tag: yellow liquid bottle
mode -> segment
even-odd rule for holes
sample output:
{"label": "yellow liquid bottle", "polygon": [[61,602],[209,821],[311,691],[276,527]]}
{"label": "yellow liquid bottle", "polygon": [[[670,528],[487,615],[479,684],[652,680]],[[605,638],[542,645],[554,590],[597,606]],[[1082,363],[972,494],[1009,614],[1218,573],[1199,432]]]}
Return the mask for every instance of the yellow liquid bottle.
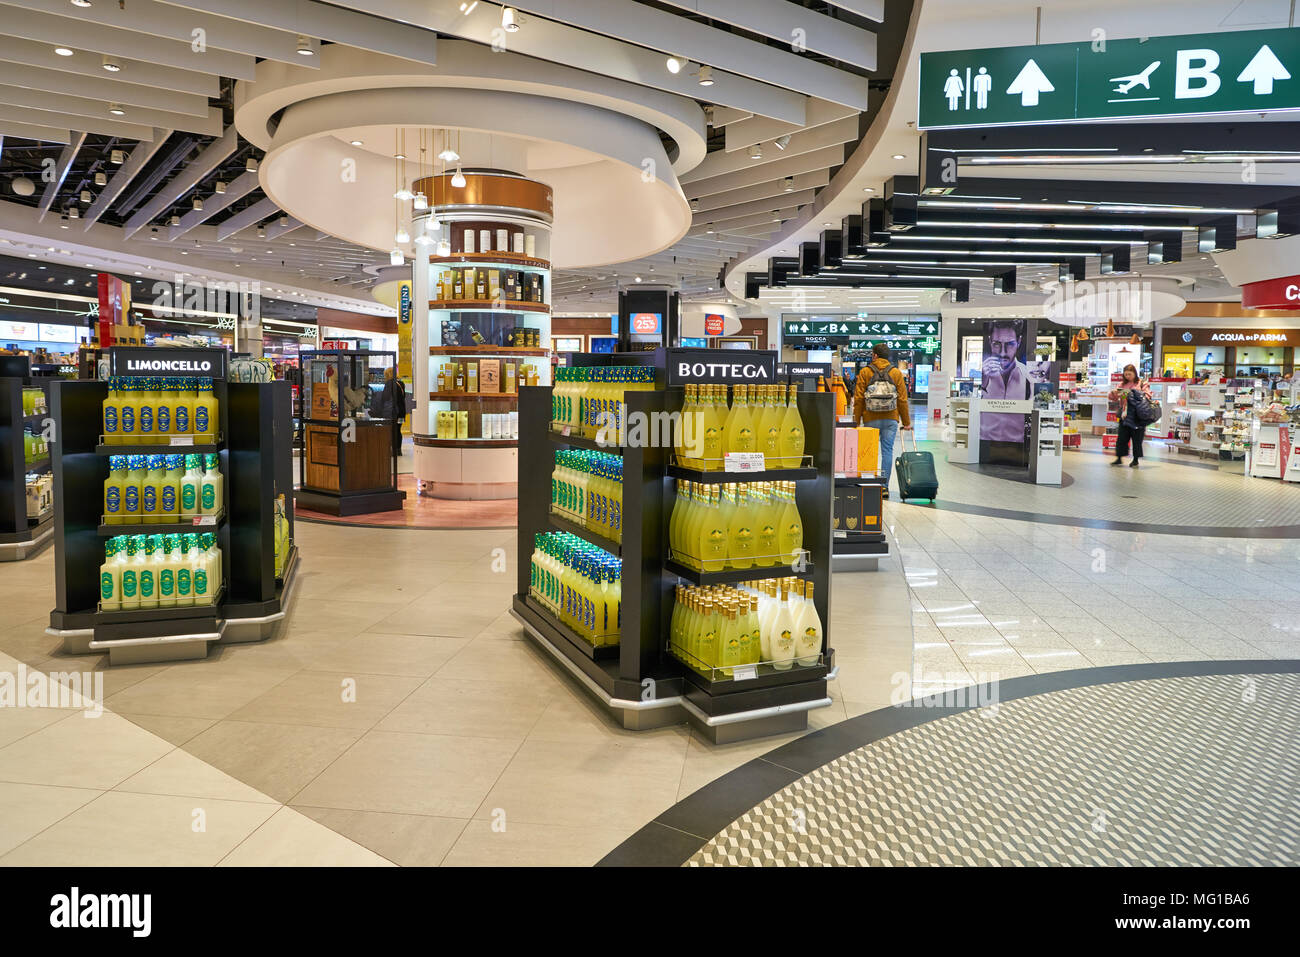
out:
{"label": "yellow liquid bottle", "polygon": [[722,520],[720,501],[720,491],[715,487],[710,489],[708,502],[700,526],[700,554],[701,568],[707,572],[720,571],[725,568],[728,544],[727,540],[728,532],[726,524]]}
{"label": "yellow liquid bottle", "polygon": [[730,528],[732,518],[736,510],[738,485],[731,483],[726,483],[719,489],[721,518],[722,527],[728,530],[728,536]]}
{"label": "yellow liquid bottle", "polygon": [[213,393],[213,385],[211,377],[198,379],[197,394],[194,402],[193,425],[192,433],[196,444],[210,444],[215,442],[218,417],[218,402]]}
{"label": "yellow liquid bottle", "polygon": [[208,453],[204,458],[205,469],[200,486],[200,515],[214,515],[220,513],[224,506],[224,477],[220,471],[218,454]]}
{"label": "yellow liquid bottle", "polygon": [[183,455],[165,455],[163,478],[159,488],[159,514],[161,523],[177,523],[180,519],[181,496],[182,492],[181,485],[184,474]]}
{"label": "yellow liquid bottle", "polygon": [[121,410],[123,402],[123,395],[120,377],[112,377],[109,381],[109,390],[102,404],[102,427],[105,444],[121,444],[122,440],[121,431]]}
{"label": "yellow liquid bottle", "polygon": [[687,455],[687,449],[693,447],[694,437],[693,426],[696,401],[696,386],[688,383],[685,387],[685,396],[683,405],[674,435],[674,448],[675,462],[679,465],[686,467],[692,467]]}
{"label": "yellow liquid bottle", "polygon": [[187,378],[178,377],[173,379],[174,387],[174,392],[169,398],[171,405],[172,430],[171,435],[188,435],[192,434],[194,399],[192,380]]}
{"label": "yellow liquid bottle", "polygon": [[681,545],[681,526],[687,511],[687,500],[689,483],[684,480],[677,480],[675,484],[675,493],[673,507],[670,518],[669,537],[670,553],[675,559],[680,561]]}
{"label": "yellow liquid bottle", "polygon": [[156,377],[149,377],[141,380],[138,392],[138,402],[137,425],[138,441],[147,444],[157,444],[158,440],[156,429],[157,407],[160,396],[159,381]]}
{"label": "yellow liquid bottle", "polygon": [[707,471],[719,471],[723,468],[724,434],[724,421],[718,405],[715,387],[704,385],[701,400],[700,418],[703,439],[702,444],[703,459],[702,468]]}
{"label": "yellow liquid bottle", "polygon": [[107,541],[105,547],[105,560],[100,569],[100,610],[105,611],[118,610],[121,606],[121,576],[122,566],[118,559],[118,551],[122,543],[117,536]]}
{"label": "yellow liquid bottle", "polygon": [[163,444],[168,443],[170,437],[174,432],[174,418],[175,408],[179,393],[177,379],[173,377],[164,377],[155,381],[159,383],[156,406],[154,412],[154,431],[158,441]]}
{"label": "yellow liquid bottle", "polygon": [[748,401],[747,387],[743,385],[735,385],[733,392],[733,403],[725,427],[728,445],[727,451],[735,453],[755,451],[754,425]]}
{"label": "yellow liquid bottle", "polygon": [[142,548],[145,536],[141,535],[128,536],[125,544],[126,560],[121,569],[121,608],[126,609],[141,608],[140,585],[140,572],[144,562]]}
{"label": "yellow liquid bottle", "polygon": [[760,483],[752,490],[756,500],[756,516],[755,520],[756,538],[754,565],[760,567],[772,567],[780,561],[778,532],[781,515],[770,483]]}
{"label": "yellow liquid bottle", "polygon": [[125,491],[127,483],[127,465],[125,456],[113,455],[109,457],[109,475],[104,484],[104,524],[124,524],[128,521],[125,511]]}
{"label": "yellow liquid bottle", "polygon": [[801,518],[795,502],[794,483],[781,483],[782,508],[780,524],[778,528],[778,544],[781,562],[789,564],[797,560],[796,553],[803,549],[803,534]]}
{"label": "yellow liquid bottle", "polygon": [[781,433],[781,426],[784,410],[777,400],[777,394],[780,390],[780,386],[762,386],[763,393],[763,409],[758,431],[758,450],[763,452],[765,457],[765,467],[771,469],[779,468],[782,462],[780,441]]}
{"label": "yellow liquid bottle", "polygon": [[122,377],[120,381],[119,432],[121,442],[129,444],[140,442],[138,424],[140,402],[139,381],[129,377]]}
{"label": "yellow liquid bottle", "polygon": [[737,498],[728,520],[728,563],[731,568],[743,569],[753,567],[756,541],[755,526],[755,510],[750,501],[746,486],[738,485],[735,493]]}
{"label": "yellow liquid bottle", "polygon": [[722,676],[732,677],[734,673],[734,665],[738,663],[740,640],[736,607],[734,603],[729,601],[724,602],[719,639],[719,659],[718,663],[721,667]]}
{"label": "yellow liquid bottle", "polygon": [[155,524],[162,521],[160,514],[160,502],[161,490],[165,477],[163,466],[163,457],[159,455],[150,455],[145,458],[146,470],[141,480],[140,520],[147,524]]}
{"label": "yellow liquid bottle", "polygon": [[718,630],[718,619],[715,606],[711,599],[706,598],[703,603],[697,643],[696,657],[701,670],[706,670],[715,667],[717,660]]}
{"label": "yellow liquid bottle", "polygon": [[706,491],[702,485],[689,483],[690,489],[687,505],[688,511],[684,517],[680,537],[680,545],[684,562],[690,567],[697,569],[701,568],[700,537],[702,524],[706,510],[704,506]]}
{"label": "yellow liquid bottle", "polygon": [[789,398],[783,416],[781,428],[780,455],[784,468],[795,468],[801,465],[804,453],[805,440],[803,422],[797,407],[797,386],[791,385],[789,389]]}

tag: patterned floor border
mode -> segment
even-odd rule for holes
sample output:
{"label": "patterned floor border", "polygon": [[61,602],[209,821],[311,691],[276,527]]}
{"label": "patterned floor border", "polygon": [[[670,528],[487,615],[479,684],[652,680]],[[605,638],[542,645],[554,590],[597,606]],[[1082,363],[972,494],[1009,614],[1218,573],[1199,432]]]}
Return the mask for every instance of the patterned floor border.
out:
{"label": "patterned floor border", "polygon": [[[975,703],[959,707],[889,707],[852,718],[779,747],[712,782],[671,807],[610,852],[597,866],[681,866],[744,814],[807,775],[856,750],[886,737],[974,709]],[[996,698],[1003,702],[1082,687],[1167,678],[1253,674],[1300,674],[1300,660],[1237,660],[1157,663],[1090,668],[1014,678],[1001,682]],[[968,701],[980,701],[979,694],[966,696]]]}

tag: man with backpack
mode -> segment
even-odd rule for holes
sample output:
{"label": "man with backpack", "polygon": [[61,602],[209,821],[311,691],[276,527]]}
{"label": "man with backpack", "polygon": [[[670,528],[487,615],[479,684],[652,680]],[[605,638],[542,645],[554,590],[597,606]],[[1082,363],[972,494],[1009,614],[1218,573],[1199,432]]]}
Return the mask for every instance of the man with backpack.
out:
{"label": "man with backpack", "polygon": [[873,360],[858,370],[855,386],[853,406],[855,421],[864,427],[875,428],[879,431],[883,496],[888,498],[895,439],[900,427],[906,431],[912,428],[905,375],[890,361],[890,349],[881,341],[873,346]]}

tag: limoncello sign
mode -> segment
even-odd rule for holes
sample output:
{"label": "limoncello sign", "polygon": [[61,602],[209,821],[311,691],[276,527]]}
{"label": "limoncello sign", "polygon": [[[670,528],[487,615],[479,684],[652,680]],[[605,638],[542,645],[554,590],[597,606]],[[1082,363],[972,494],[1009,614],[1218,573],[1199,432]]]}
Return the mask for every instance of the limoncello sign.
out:
{"label": "limoncello sign", "polygon": [[1300,28],[1293,28],[1012,47],[921,54],[918,126],[927,129],[1052,123],[1149,117],[1211,115],[1300,109]]}

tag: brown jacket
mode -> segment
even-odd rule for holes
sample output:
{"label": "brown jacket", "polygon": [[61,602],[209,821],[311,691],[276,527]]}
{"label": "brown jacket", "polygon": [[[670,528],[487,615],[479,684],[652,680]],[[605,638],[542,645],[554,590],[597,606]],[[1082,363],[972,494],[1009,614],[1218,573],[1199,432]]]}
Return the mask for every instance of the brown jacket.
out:
{"label": "brown jacket", "polygon": [[874,421],[885,419],[899,420],[902,427],[907,428],[911,426],[906,379],[903,373],[896,367],[889,372],[889,377],[894,384],[898,395],[896,410],[891,412],[870,412],[865,410],[865,390],[873,376],[872,368],[883,369],[891,365],[887,360],[877,357],[869,365],[858,369],[853,400],[854,422]]}

